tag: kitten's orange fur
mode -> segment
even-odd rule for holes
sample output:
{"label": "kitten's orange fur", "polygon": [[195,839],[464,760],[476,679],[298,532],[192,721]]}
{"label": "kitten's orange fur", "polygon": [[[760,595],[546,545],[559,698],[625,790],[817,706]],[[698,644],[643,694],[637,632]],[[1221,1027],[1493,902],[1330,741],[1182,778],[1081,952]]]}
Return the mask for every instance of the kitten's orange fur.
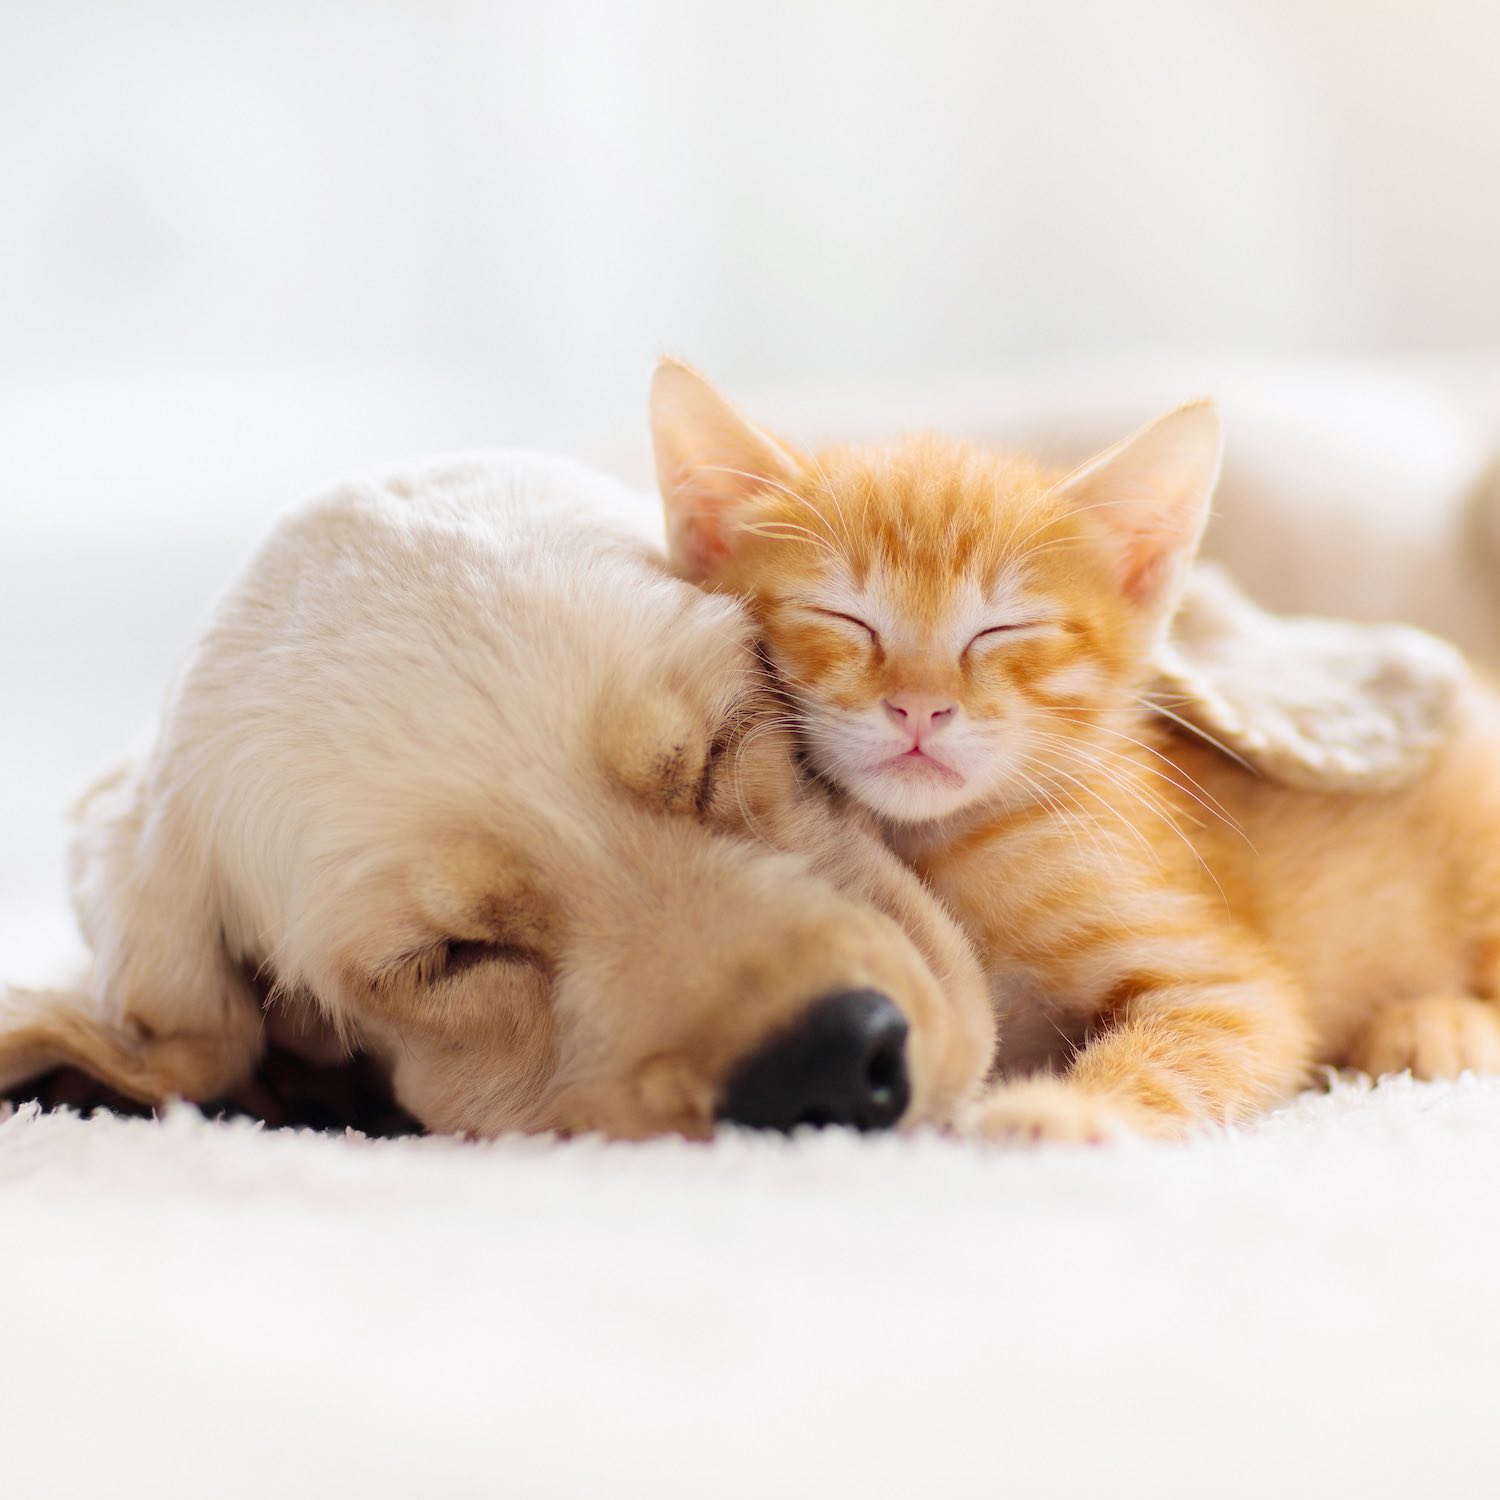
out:
{"label": "kitten's orange fur", "polygon": [[1218,753],[1175,736],[1141,697],[1206,515],[1219,460],[1218,418],[1207,404],[1180,409],[1069,477],[1025,459],[925,437],[882,449],[799,454],[745,420],[690,369],[665,361],[653,388],[653,426],[674,562],[690,577],[749,599],[814,764],[883,817],[891,840],[963,919],[987,966],[1001,1023],[1003,1082],[987,1097],[978,1123],[991,1134],[1091,1141],[1125,1130],[1168,1135],[1200,1121],[1240,1119],[1289,1094],[1320,1061],[1446,1077],[1466,1067],[1500,1070],[1500,812],[1500,711],[1476,686],[1461,732],[1419,783],[1386,795],[1315,795],[1257,779]]}

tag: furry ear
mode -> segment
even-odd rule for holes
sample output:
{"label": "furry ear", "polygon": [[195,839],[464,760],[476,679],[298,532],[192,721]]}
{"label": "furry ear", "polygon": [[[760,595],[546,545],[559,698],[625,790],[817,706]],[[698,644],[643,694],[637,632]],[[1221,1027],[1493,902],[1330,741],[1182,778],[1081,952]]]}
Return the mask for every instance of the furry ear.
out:
{"label": "furry ear", "polygon": [[1068,475],[1053,491],[1079,513],[1088,512],[1091,521],[1107,539],[1118,565],[1118,584],[1127,598],[1144,609],[1166,613],[1173,605],[1203,529],[1219,471],[1222,444],[1221,423],[1213,403],[1201,400],[1175,409]]}
{"label": "furry ear", "polygon": [[651,424],[658,481],[666,510],[669,555],[676,570],[696,583],[715,578],[729,552],[735,517],[759,491],[794,486],[798,466],[792,454],[741,415],[698,373],[676,359],[662,358],[655,367],[650,396]]}
{"label": "furry ear", "polygon": [[[182,775],[181,759],[167,763],[176,775],[160,773],[156,749],[143,759],[131,758],[101,778],[76,805],[69,864],[74,908],[93,956],[87,989],[73,996],[57,992],[27,1000],[42,1007],[27,1033],[53,1045],[55,1057],[136,1098],[153,1101],[175,1094],[199,1101],[228,1093],[251,1075],[264,1047],[262,1008],[250,978],[228,952],[219,893],[227,889],[195,830],[191,779]],[[6,1052],[16,1037],[10,1012],[0,1003],[0,1076],[6,1072]]]}
{"label": "furry ear", "polygon": [[252,1073],[263,1049],[264,1016],[249,981],[225,952],[222,925],[209,894],[220,885],[200,864],[154,792],[147,765],[131,761],[115,769],[89,790],[75,811],[77,827],[70,861],[74,904],[94,957],[85,980],[75,988],[32,991],[0,986],[0,1090],[6,1090],[59,1066],[75,1068],[117,1092],[150,1104],[175,1096],[201,1101],[228,1094]]}

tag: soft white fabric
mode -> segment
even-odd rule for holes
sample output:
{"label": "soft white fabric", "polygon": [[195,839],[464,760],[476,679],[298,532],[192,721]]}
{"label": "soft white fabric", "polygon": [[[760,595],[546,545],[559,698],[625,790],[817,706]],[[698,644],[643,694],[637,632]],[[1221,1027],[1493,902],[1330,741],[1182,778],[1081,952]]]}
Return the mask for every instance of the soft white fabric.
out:
{"label": "soft white fabric", "polygon": [[1155,694],[1162,711],[1194,726],[1211,742],[1268,776],[1312,790],[1373,791],[1401,785],[1420,774],[1452,728],[1469,674],[1462,654],[1440,639],[1402,624],[1368,625],[1318,617],[1275,615],[1257,606],[1214,564],[1201,564],[1193,571],[1169,637],[1159,645]]}
{"label": "soft white fabric", "polygon": [[1500,1348],[1500,1080],[1338,1087],[1245,1131],[1189,1145],[1006,1153],[932,1139],[722,1139],[717,1145],[414,1141],[380,1143],[207,1124],[185,1107],[160,1124],[21,1114],[0,1126],[0,1467],[8,1493],[38,1497],[117,1496],[599,1497],[940,1496],[1236,1497],[1485,1493],[1494,1486],[1493,1399]]}

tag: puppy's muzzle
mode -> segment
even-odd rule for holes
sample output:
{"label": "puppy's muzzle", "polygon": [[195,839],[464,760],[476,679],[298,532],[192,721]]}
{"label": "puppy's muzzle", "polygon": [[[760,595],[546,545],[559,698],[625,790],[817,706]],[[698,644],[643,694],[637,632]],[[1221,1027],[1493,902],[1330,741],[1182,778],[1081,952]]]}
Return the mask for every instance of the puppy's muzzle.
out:
{"label": "puppy's muzzle", "polygon": [[865,1131],[889,1128],[900,1119],[911,1097],[906,1061],[907,1021],[888,997],[870,988],[835,993],[815,1003],[789,1030],[779,1033],[741,1065],[731,1078],[718,1113],[720,1119],[757,1128],[789,1131],[799,1126],[844,1125]]}

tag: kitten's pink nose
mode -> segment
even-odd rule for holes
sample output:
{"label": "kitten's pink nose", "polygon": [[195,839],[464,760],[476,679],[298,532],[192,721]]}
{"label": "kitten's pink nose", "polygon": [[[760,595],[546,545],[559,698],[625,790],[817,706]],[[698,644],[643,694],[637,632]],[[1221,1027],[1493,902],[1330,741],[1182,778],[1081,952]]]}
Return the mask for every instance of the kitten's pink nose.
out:
{"label": "kitten's pink nose", "polygon": [[885,711],[892,722],[911,733],[916,744],[951,720],[955,713],[955,706],[938,697],[923,694],[902,692],[882,700]]}

